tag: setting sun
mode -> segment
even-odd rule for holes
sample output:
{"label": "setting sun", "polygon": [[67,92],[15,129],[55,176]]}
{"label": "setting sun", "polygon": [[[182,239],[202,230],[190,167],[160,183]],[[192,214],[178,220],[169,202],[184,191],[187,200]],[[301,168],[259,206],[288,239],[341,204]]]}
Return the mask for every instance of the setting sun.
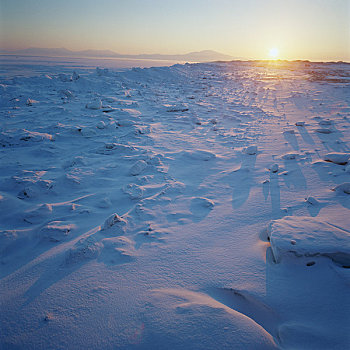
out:
{"label": "setting sun", "polygon": [[270,58],[274,59],[278,58],[279,54],[279,52],[278,48],[272,48],[269,50],[269,54]]}

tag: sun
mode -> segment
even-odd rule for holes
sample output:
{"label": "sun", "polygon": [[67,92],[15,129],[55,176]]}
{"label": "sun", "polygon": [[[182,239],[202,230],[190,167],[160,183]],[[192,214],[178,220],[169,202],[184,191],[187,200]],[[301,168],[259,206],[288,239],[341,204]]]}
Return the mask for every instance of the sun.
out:
{"label": "sun", "polygon": [[272,48],[269,50],[269,54],[270,58],[275,59],[277,59],[279,55],[279,49],[277,48]]}

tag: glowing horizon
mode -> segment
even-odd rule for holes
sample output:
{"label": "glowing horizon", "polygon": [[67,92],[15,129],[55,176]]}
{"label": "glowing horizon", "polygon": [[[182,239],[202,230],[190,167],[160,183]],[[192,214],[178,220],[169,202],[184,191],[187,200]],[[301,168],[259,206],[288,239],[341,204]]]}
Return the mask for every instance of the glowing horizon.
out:
{"label": "glowing horizon", "polygon": [[[143,1],[133,0],[102,0],[98,3],[92,0],[61,1],[39,0],[33,3],[23,0],[2,0],[0,4],[0,48],[5,49],[23,49],[31,47],[40,47],[51,48],[62,47],[75,51],[90,49],[110,50],[123,54],[181,54],[195,51],[212,50],[238,58],[248,59],[329,60],[350,61],[350,5],[348,0],[288,0],[284,1],[270,0],[265,1],[253,0],[240,1],[218,0],[179,0],[175,2],[156,0]],[[275,56],[270,54],[272,49],[280,50]]]}

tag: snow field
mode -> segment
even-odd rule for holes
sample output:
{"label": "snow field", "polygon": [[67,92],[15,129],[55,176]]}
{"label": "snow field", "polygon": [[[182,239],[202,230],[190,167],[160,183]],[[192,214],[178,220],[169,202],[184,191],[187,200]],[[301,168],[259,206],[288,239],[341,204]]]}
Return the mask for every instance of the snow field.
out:
{"label": "snow field", "polygon": [[[80,67],[40,67],[41,74],[28,77],[1,78],[0,181],[0,248],[1,348],[43,348],[170,349],[346,349],[349,343],[348,291],[350,258],[349,232],[350,184],[349,159],[350,86],[343,77],[350,74],[347,64],[325,64],[267,66],[261,63],[234,62],[228,63],[194,64],[116,71],[99,68],[93,71]],[[313,71],[333,71],[332,81],[310,79]]]}

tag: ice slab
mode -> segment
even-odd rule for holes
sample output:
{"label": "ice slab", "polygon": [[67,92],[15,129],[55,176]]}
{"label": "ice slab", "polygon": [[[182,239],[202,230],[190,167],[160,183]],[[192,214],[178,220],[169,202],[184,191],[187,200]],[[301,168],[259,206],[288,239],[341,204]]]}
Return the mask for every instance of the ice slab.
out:
{"label": "ice slab", "polygon": [[[270,240],[272,251],[276,262],[280,262],[284,255],[290,254],[299,257],[304,257],[325,256],[330,258],[335,262],[343,266],[350,266],[350,230],[330,222],[320,220],[316,218],[304,217],[296,217],[285,217],[271,222],[268,228],[268,236]],[[343,225],[347,222],[344,220]]]}

